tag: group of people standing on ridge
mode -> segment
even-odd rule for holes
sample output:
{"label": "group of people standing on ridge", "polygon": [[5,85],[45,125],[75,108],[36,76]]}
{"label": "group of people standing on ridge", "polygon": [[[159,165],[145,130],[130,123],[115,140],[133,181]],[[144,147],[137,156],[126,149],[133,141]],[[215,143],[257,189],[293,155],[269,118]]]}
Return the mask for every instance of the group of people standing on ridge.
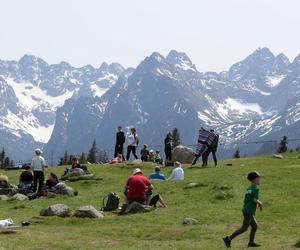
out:
{"label": "group of people standing on ridge", "polygon": [[[137,132],[135,128],[131,128],[128,136],[127,137],[121,126],[118,126],[116,136],[116,141],[114,155],[114,159],[109,163],[119,163],[123,161],[129,161],[131,153],[135,159],[139,159],[137,152],[137,148],[139,144],[139,138]],[[208,157],[212,152],[213,160],[216,167],[218,163],[217,158],[217,154],[216,156],[219,140],[219,136],[214,130],[210,130],[210,132],[215,134],[215,138],[213,141],[201,155],[195,155],[195,159],[193,161],[191,165],[195,165],[198,159],[202,156],[202,167],[207,167],[208,163]],[[160,150],[149,150],[147,144],[144,144],[140,152],[140,159],[144,162],[148,161],[157,163],[162,164],[163,160],[160,154]],[[173,141],[172,132],[168,132],[164,140],[164,144],[165,162],[172,162],[172,145]],[[124,145],[127,139],[128,142],[126,160],[124,156]]]}

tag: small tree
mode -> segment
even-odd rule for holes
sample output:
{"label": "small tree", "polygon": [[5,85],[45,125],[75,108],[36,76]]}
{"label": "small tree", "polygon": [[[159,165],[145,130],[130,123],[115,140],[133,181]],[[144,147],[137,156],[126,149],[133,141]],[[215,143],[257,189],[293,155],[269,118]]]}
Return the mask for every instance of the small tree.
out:
{"label": "small tree", "polygon": [[79,163],[82,164],[86,164],[87,160],[86,159],[86,154],[82,152],[82,153],[79,159]]}
{"label": "small tree", "polygon": [[4,148],[2,148],[2,150],[0,154],[0,167],[3,168],[4,168],[4,164],[5,156],[6,156]]}
{"label": "small tree", "polygon": [[64,157],[60,157],[59,166],[63,166],[65,164],[64,161]]}
{"label": "small tree", "polygon": [[283,137],[280,142],[279,145],[278,149],[277,150],[278,153],[283,153],[287,152],[288,148],[287,149],[288,142],[288,138],[287,136],[283,136]]}
{"label": "small tree", "polygon": [[11,162],[9,157],[5,157],[4,162],[3,168],[5,168],[9,167]]}
{"label": "small tree", "polygon": [[67,165],[69,160],[69,155],[67,149],[64,154],[63,161],[63,165]]}
{"label": "small tree", "polygon": [[105,150],[101,151],[100,150],[99,157],[99,162],[105,163],[109,160],[108,157],[108,156]]}
{"label": "small tree", "polygon": [[238,159],[240,158],[240,151],[238,147],[233,156],[233,158]]}
{"label": "small tree", "polygon": [[93,143],[91,149],[90,149],[88,154],[87,161],[91,163],[96,163],[97,161],[97,150],[96,141],[94,138]]}
{"label": "small tree", "polygon": [[174,128],[172,132],[172,136],[173,140],[172,147],[174,148],[180,145],[181,145],[180,133],[178,129],[179,128]]}

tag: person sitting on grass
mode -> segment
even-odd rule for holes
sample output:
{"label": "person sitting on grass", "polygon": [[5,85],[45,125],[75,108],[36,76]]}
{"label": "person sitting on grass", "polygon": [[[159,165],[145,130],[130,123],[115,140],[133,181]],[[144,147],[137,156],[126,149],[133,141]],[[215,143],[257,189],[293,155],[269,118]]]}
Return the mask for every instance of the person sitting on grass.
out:
{"label": "person sitting on grass", "polygon": [[124,162],[123,161],[123,156],[120,154],[118,154],[118,156],[112,159],[109,163],[110,164],[116,164]]}
{"label": "person sitting on grass", "polygon": [[174,169],[172,171],[171,176],[166,180],[184,180],[184,171],[182,167],[180,162],[176,161],[175,163],[174,161]]}
{"label": "person sitting on grass", "polygon": [[157,207],[157,203],[159,203],[159,206],[162,208],[166,208],[167,206],[162,198],[160,194],[152,195],[152,190],[148,189],[150,190],[146,190],[146,205],[154,207]]}
{"label": "person sitting on grass", "polygon": [[7,176],[2,174],[0,174],[0,188],[8,188],[10,187],[9,182],[9,180]]}
{"label": "person sitting on grass", "polygon": [[146,190],[150,190],[154,188],[153,187],[150,182],[143,174],[141,170],[142,169],[137,168],[133,171],[133,175],[128,178],[125,188],[126,203],[129,204],[135,201],[139,203],[144,204],[146,203]]}
{"label": "person sitting on grass", "polygon": [[149,178],[151,180],[166,180],[165,175],[161,173],[161,170],[159,166],[156,166],[154,170],[156,172],[151,174],[150,173]]}
{"label": "person sitting on grass", "polygon": [[78,168],[82,169],[82,167],[79,162],[79,159],[77,157],[73,157],[71,163],[71,168],[73,169]]}
{"label": "person sitting on grass", "polygon": [[22,190],[32,190],[33,188],[33,174],[30,165],[26,165],[24,169],[25,169],[21,174],[19,180],[18,188]]}
{"label": "person sitting on grass", "polygon": [[51,172],[48,177],[48,180],[46,182],[46,189],[50,189],[55,186],[59,183],[58,177],[56,176],[57,175]]}
{"label": "person sitting on grass", "polygon": [[259,247],[260,245],[255,243],[254,241],[255,235],[257,228],[257,223],[255,218],[255,214],[257,206],[259,207],[261,211],[263,207],[262,203],[259,199],[259,190],[257,186],[260,185],[260,174],[257,172],[252,172],[248,174],[247,178],[251,183],[246,192],[244,200],[244,206],[242,211],[243,213],[243,218],[244,216],[242,227],[235,231],[232,235],[228,236],[226,236],[223,240],[227,248],[231,247],[231,242],[234,238],[247,231],[250,225],[251,227],[250,237],[249,240],[248,247]]}
{"label": "person sitting on grass", "polygon": [[149,154],[148,145],[146,144],[144,144],[143,148],[140,153],[141,155],[141,159],[143,162],[147,162],[149,159]]}

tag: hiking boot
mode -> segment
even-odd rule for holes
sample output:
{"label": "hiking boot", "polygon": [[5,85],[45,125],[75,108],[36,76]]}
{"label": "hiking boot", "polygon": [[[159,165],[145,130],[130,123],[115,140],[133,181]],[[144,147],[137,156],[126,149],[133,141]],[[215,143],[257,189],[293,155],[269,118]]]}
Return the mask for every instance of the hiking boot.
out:
{"label": "hiking boot", "polygon": [[229,248],[231,247],[231,240],[229,236],[227,236],[223,238],[223,240],[225,244],[226,247]]}
{"label": "hiking boot", "polygon": [[248,247],[259,247],[262,245],[258,244],[257,244],[253,242],[249,242],[248,245]]}

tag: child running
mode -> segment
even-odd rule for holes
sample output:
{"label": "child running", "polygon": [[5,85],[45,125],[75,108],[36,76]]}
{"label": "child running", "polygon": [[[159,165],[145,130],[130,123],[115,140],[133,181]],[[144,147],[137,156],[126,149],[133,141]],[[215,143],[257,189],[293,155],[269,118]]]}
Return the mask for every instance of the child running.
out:
{"label": "child running", "polygon": [[224,244],[225,242],[226,247],[230,248],[231,246],[231,242],[234,238],[243,233],[247,231],[248,227],[251,226],[250,238],[249,239],[248,247],[260,247],[260,245],[255,243],[254,241],[255,235],[257,228],[257,223],[255,218],[255,214],[257,206],[259,207],[261,211],[263,206],[261,201],[259,199],[259,190],[257,186],[260,185],[260,175],[259,173],[255,171],[256,172],[250,172],[247,177],[247,178],[251,183],[245,194],[243,212],[243,218],[244,216],[242,227],[234,232],[232,235],[223,238]]}

